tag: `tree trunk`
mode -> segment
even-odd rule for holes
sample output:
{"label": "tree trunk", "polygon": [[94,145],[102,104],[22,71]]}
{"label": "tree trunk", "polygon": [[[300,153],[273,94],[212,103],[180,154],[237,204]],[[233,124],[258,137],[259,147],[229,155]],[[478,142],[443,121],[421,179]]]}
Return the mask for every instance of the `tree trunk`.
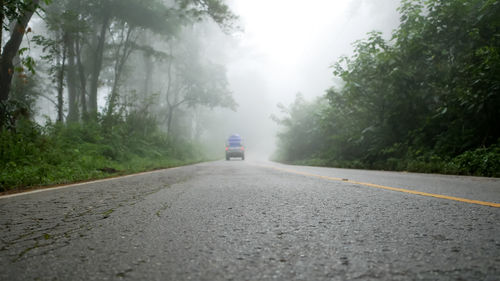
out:
{"label": "tree trunk", "polygon": [[67,74],[66,81],[67,79],[68,99],[68,113],[67,122],[78,122],[79,117],[78,98],[77,93],[78,95],[77,88],[76,77],[75,54],[75,42],[73,39],[73,35],[69,34],[66,36],[67,40],[65,42],[68,54],[67,55],[68,65],[67,70]]}
{"label": "tree trunk", "polygon": [[84,121],[88,119],[87,101],[86,97],[87,95],[86,90],[86,86],[85,71],[83,65],[81,61],[81,56],[80,39],[75,40],[75,42],[76,58],[77,62],[79,78],[80,82],[80,92],[81,114],[82,112],[81,117]]}
{"label": "tree trunk", "polygon": [[64,82],[64,76],[66,57],[66,50],[64,44],[63,46],[61,64],[61,66],[58,79],[58,90],[57,111],[57,122],[61,124],[64,120],[64,102],[63,98]]}
{"label": "tree trunk", "polygon": [[101,28],[100,35],[98,39],[97,47],[94,55],[95,55],[91,76],[91,80],[89,96],[89,114],[96,116],[97,114],[97,95],[99,79],[103,61],[104,44],[106,39],[106,30],[108,29],[110,20],[109,15],[106,15],[103,21]]}
{"label": "tree trunk", "polygon": [[115,68],[114,66],[115,75],[111,95],[109,99],[108,107],[107,112],[107,118],[111,117],[115,108],[119,93],[119,89],[120,81],[124,68],[125,64],[133,50],[132,46],[130,45],[131,35],[134,29],[129,27],[125,35],[125,25],[122,31],[122,38],[121,43],[118,47],[115,58]]}
{"label": "tree trunk", "polygon": [[14,67],[12,61],[18,52],[20,46],[25,32],[26,27],[34,12],[38,6],[39,0],[32,0],[29,8],[24,13],[17,21],[11,33],[11,36],[9,40],[5,45],[1,54],[0,61],[0,102],[4,102],[8,100],[11,86],[12,78],[14,71]]}
{"label": "tree trunk", "polygon": [[[3,7],[0,10],[0,49],[2,45],[3,33],[3,28],[4,16],[5,16],[3,12],[4,0],[0,0],[0,7]],[[1,53],[1,49],[0,51]]]}
{"label": "tree trunk", "polygon": [[[167,82],[166,97],[168,114],[167,117],[167,140],[170,142],[171,138],[170,134],[172,130],[171,129],[172,122],[174,110],[174,108],[170,99],[170,95],[172,94],[171,87],[172,89],[172,61],[170,58],[168,62],[167,75]],[[172,51],[170,47],[170,54],[172,54]]]}
{"label": "tree trunk", "polygon": [[144,53],[145,72],[145,76],[143,89],[144,95],[146,98],[148,96],[151,88],[152,83],[153,63],[151,54],[146,53],[145,55]]}
{"label": "tree trunk", "polygon": [[121,74],[115,74],[115,79],[113,83],[111,94],[108,103],[108,108],[106,113],[106,117],[109,118],[110,118],[113,113],[117,99],[118,99],[118,86],[120,75]]}
{"label": "tree trunk", "polygon": [[167,136],[168,140],[171,140],[173,138],[170,135],[172,131],[172,124],[174,112],[175,108],[171,106],[168,106],[167,125]]}

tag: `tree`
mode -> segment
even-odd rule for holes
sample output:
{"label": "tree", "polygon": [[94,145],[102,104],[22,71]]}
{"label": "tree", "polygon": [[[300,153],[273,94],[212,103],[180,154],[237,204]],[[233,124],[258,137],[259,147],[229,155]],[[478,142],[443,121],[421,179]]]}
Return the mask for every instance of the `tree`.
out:
{"label": "tree", "polygon": [[126,64],[133,51],[140,50],[147,50],[148,48],[139,44],[138,39],[140,34],[150,30],[153,33],[161,35],[168,39],[174,36],[182,23],[179,17],[171,14],[168,18],[163,16],[171,13],[171,9],[167,7],[160,2],[154,1],[129,1],[122,2],[115,7],[115,18],[109,29],[111,41],[110,47],[112,60],[114,61],[113,70],[113,81],[106,111],[107,118],[110,118],[114,111],[119,95],[119,88]]}
{"label": "tree", "polygon": [[117,42],[114,45],[114,49],[115,48],[113,57],[114,63],[114,78],[112,86],[111,93],[108,100],[108,106],[106,115],[109,119],[114,111],[118,97],[120,80],[123,74],[125,65],[127,61],[134,49],[133,43],[137,35],[135,33],[135,28],[131,26],[124,22],[122,22],[117,29],[119,29],[118,33],[119,33]]}
{"label": "tree", "polygon": [[[1,26],[0,30],[3,31],[3,29],[9,30],[8,23],[4,20],[6,19],[13,24],[9,40],[6,43],[1,52],[0,59],[0,117],[5,115],[4,103],[8,101],[12,79],[15,69],[13,62],[14,57],[18,54],[29,21],[34,13],[39,7],[40,0],[18,0],[16,1],[2,0],[0,14]],[[32,69],[32,60],[27,60],[26,63],[28,67]],[[3,34],[0,31],[0,43]],[[45,0],[45,3],[49,4],[49,0]]]}
{"label": "tree", "polygon": [[[46,10],[45,20],[47,27],[50,32],[49,36],[38,35],[33,37],[33,41],[43,48],[45,55],[41,58],[49,64],[48,73],[54,79],[52,80],[57,86],[57,120],[62,123],[65,119],[69,122],[77,122],[79,119],[79,111],[77,81],[77,72],[75,59],[76,55],[75,48],[75,44],[78,39],[81,28],[81,23],[78,18],[72,11],[67,9],[70,2],[60,0],[58,4],[49,6]],[[67,85],[68,100],[68,112],[66,119],[64,115],[64,89]]]}
{"label": "tree", "polygon": [[[401,16],[400,26],[394,31],[390,41],[385,41],[378,32],[370,32],[367,38],[355,42],[353,56],[340,59],[334,66],[334,75],[341,78],[343,84],[339,87],[329,89],[326,96],[329,104],[317,123],[327,143],[322,158],[329,163],[357,163],[369,168],[409,169],[414,163],[438,161],[449,163],[453,159],[468,159],[478,151],[485,157],[479,149],[494,149],[500,143],[500,133],[495,122],[500,118],[500,42],[498,35],[500,31],[500,1],[480,0],[403,0],[399,9]],[[295,128],[284,131],[299,140],[300,130]],[[295,123],[308,122],[309,116],[305,115],[301,118],[291,118]],[[299,158],[312,158],[317,155],[317,151],[312,150]],[[293,160],[298,157],[290,151],[284,155]],[[301,143],[293,145],[299,147],[310,141],[306,138]],[[488,159],[481,159],[485,164]],[[290,127],[286,122],[284,128]]]}
{"label": "tree", "polygon": [[200,105],[212,108],[218,106],[226,107],[234,109],[236,104],[228,88],[228,83],[226,79],[224,67],[213,63],[201,57],[198,49],[198,45],[196,41],[191,41],[196,36],[193,36],[189,39],[185,39],[178,45],[172,42],[170,46],[171,58],[167,63],[166,76],[165,98],[167,106],[166,110],[167,114],[167,135],[171,135],[172,131],[172,125],[175,113],[182,105],[191,108]]}
{"label": "tree", "polygon": [[272,119],[282,127],[277,135],[279,144],[275,157],[278,161],[293,162],[319,157],[325,151],[327,143],[321,130],[321,123],[328,104],[323,96],[311,102],[305,100],[302,94],[298,93],[293,103],[287,107],[281,104],[278,105],[282,115],[281,117],[273,115]]}
{"label": "tree", "polygon": [[[181,26],[191,22],[198,21],[207,16],[211,17],[225,29],[230,28],[231,24],[235,17],[221,0],[181,0],[175,1],[176,5],[168,6],[158,0],[152,1],[123,0],[119,1],[115,0],[96,0],[90,8],[96,12],[91,14],[97,16],[97,21],[101,24],[99,35],[96,39],[92,72],[91,71],[90,97],[89,110],[97,113],[97,92],[99,79],[102,68],[107,32],[114,21],[119,22],[121,26],[129,30],[128,34],[132,35],[135,30],[142,29],[147,29],[164,36],[168,39],[175,35]],[[115,78],[120,79],[122,71],[128,57],[133,50],[131,42],[125,40],[121,43],[125,46],[120,47],[121,51],[128,50],[120,56],[123,60],[115,66],[115,70],[121,73],[115,73]],[[112,91],[108,103],[107,115],[111,114],[115,106],[118,92]],[[113,88],[117,90],[119,85],[119,80],[114,82]],[[110,9],[111,5],[114,9]]]}

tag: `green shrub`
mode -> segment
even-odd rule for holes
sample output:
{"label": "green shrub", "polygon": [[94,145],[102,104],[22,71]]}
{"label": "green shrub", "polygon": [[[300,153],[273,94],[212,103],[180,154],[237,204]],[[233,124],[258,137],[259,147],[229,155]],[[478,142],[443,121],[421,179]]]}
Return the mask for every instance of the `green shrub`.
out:
{"label": "green shrub", "polygon": [[445,168],[448,172],[466,175],[472,175],[494,177],[500,177],[500,148],[497,144],[488,148],[479,148],[471,151],[467,151],[456,157],[445,166]]}

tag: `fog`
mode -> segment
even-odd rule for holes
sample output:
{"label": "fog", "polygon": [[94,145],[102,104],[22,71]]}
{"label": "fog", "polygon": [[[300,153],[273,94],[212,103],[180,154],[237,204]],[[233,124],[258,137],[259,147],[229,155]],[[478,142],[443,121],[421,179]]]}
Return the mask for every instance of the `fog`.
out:
{"label": "fog", "polygon": [[353,42],[365,38],[367,33],[374,30],[383,32],[384,38],[389,39],[392,31],[399,23],[398,0],[383,0],[373,1],[365,0],[319,1],[257,0],[253,1],[230,1],[233,11],[240,17],[239,21],[243,31],[235,34],[229,39],[232,43],[226,43],[227,71],[230,87],[239,106],[236,112],[221,110],[217,113],[220,124],[218,124],[219,132],[227,134],[238,132],[246,139],[247,147],[250,157],[267,158],[275,149],[275,136],[279,128],[270,118],[270,114],[279,114],[277,103],[289,104],[299,92],[305,97],[309,99],[325,94],[325,90],[336,85],[331,66],[340,56],[352,54]]}
{"label": "fog", "polygon": [[[473,3],[458,1],[344,0],[307,1],[275,0],[103,0],[96,1],[53,0],[49,1],[6,1],[2,10],[0,77],[0,148],[5,147],[0,167],[9,178],[4,186],[57,183],[64,178],[83,180],[107,173],[137,171],[226,158],[232,155],[247,159],[267,159],[288,164],[495,176],[498,170],[489,154],[498,156],[499,131],[494,121],[498,120],[498,50],[498,1],[479,0]],[[236,132],[244,139],[244,147],[225,146],[227,138]],[[27,177],[23,170],[37,171]]]}
{"label": "fog", "polygon": [[[143,18],[139,23],[128,11],[131,2],[124,2],[112,9],[113,21],[106,24],[109,30],[101,29],[101,19],[105,14],[95,11],[78,10],[79,5],[89,5],[71,1],[56,0],[46,8],[47,16],[35,15],[29,25],[33,31],[28,38],[42,37],[50,40],[40,45],[25,39],[23,45],[37,61],[37,72],[32,92],[20,95],[36,97],[35,120],[41,124],[48,120],[71,123],[83,121],[85,112],[96,113],[107,118],[114,114],[125,120],[132,112],[149,112],[143,118],[153,117],[163,131],[180,140],[201,142],[215,155],[223,151],[225,139],[232,133],[238,133],[244,138],[249,156],[267,159],[275,149],[275,137],[279,129],[270,116],[279,115],[278,104],[289,105],[299,92],[308,100],[325,94],[325,90],[338,84],[333,75],[331,67],[341,55],[351,55],[354,41],[366,38],[366,33],[374,30],[381,31],[386,39],[391,38],[391,31],[399,24],[398,0],[289,1],[285,0],[226,1],[232,13],[239,18],[226,30],[210,16],[191,24],[181,23],[165,19],[160,23]],[[187,85],[198,85],[215,95],[204,98],[199,96],[184,103],[182,93],[176,93]],[[59,22],[66,9],[81,12],[79,28],[69,31]],[[66,48],[76,43],[62,40],[67,32],[73,32],[81,45],[77,55],[65,61]],[[104,48],[97,52],[101,30],[105,30]],[[137,45],[127,54],[123,53],[129,41]],[[64,63],[78,63],[78,72],[70,66],[65,68]],[[167,30],[170,25],[180,27],[178,32]],[[227,84],[206,88],[211,82]],[[154,11],[145,8],[142,12],[154,15]],[[169,7],[173,1],[158,1]],[[175,103],[180,100],[182,105],[177,107],[167,103]],[[4,32],[2,42],[6,42],[8,32]],[[234,98],[237,107],[232,106],[230,95]],[[131,34],[131,38],[123,37],[127,32]],[[167,75],[172,68],[175,75]],[[92,84],[97,85],[91,95]],[[76,81],[77,73],[83,80]],[[120,67],[120,56],[124,63]],[[69,103],[73,96],[73,107]],[[99,51],[103,58],[99,61]],[[85,101],[91,108],[86,108]]]}

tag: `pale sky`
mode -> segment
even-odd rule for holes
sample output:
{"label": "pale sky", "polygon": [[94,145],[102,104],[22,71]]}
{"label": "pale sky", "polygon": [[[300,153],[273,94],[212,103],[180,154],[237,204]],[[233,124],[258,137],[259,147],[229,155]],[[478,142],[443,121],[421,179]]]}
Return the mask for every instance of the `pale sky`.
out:
{"label": "pale sky", "polygon": [[333,85],[333,76],[329,67],[342,55],[350,55],[352,50],[352,43],[356,40],[365,38],[367,32],[374,30],[383,31],[387,39],[399,22],[399,16],[396,10],[400,0],[243,0],[233,0],[232,6],[235,13],[240,16],[241,23],[245,32],[239,36],[240,47],[244,53],[237,53],[230,67],[230,71],[238,71],[242,67],[249,67],[263,74],[267,83],[277,101],[284,97],[284,101],[289,100],[289,96],[294,97],[296,92],[301,92],[307,96],[315,96],[322,95],[327,88]]}

